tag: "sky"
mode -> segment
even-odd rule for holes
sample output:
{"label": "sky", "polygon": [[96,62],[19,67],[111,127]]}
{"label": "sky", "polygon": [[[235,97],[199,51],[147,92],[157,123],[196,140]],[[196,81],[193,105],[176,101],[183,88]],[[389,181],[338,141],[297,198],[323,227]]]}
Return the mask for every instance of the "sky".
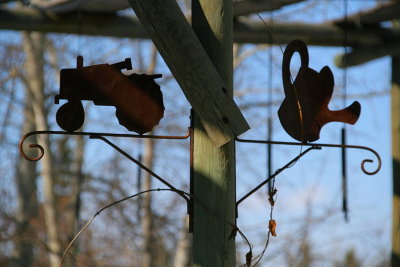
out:
{"label": "sky", "polygon": [[[320,151],[312,151],[294,165],[276,178],[278,197],[274,214],[278,224],[278,238],[273,238],[269,249],[274,252],[274,241],[278,247],[279,236],[291,236],[298,226],[292,221],[300,222],[312,217],[318,217],[328,210],[332,212],[325,226],[320,227],[316,224],[317,228],[312,230],[311,239],[321,254],[341,255],[347,249],[354,248],[359,256],[363,257],[366,264],[372,264],[375,255],[388,252],[390,248],[392,180],[391,175],[390,95],[390,57],[383,58],[345,70],[336,68],[333,62],[335,55],[343,52],[345,48],[309,47],[310,62],[309,67],[318,71],[326,65],[332,69],[335,79],[334,97],[329,105],[330,109],[339,109],[344,107],[343,92],[347,92],[346,105],[350,105],[354,100],[360,101],[362,108],[361,115],[356,125],[346,125],[348,144],[372,147],[381,155],[382,167],[379,173],[373,176],[365,175],[360,168],[361,160],[369,158],[377,161],[370,152],[358,150],[348,149],[347,154],[349,222],[345,222],[341,213],[341,150],[336,148],[324,148]],[[244,195],[246,191],[256,185],[266,177],[265,148],[260,147],[251,159],[241,159],[241,153],[237,153],[238,161],[238,196]],[[241,205],[239,222],[248,223],[250,228],[258,227],[265,228],[268,220],[269,210],[264,192],[247,200]],[[294,21],[318,22],[343,16],[343,1],[322,1],[320,5],[316,4],[313,15],[292,12],[290,17],[283,15],[290,10],[284,10],[273,15],[278,20],[281,15]],[[280,146],[273,146],[273,168],[280,168],[299,153],[299,148],[288,148]],[[340,143],[341,123],[330,123],[322,128],[319,143]],[[261,54],[255,61],[249,63],[252,67],[252,76],[262,77],[263,83],[269,84],[268,69],[268,54]],[[278,66],[274,73],[272,84],[279,88],[281,53],[276,47],[273,54],[274,62]],[[375,5],[376,1],[348,1],[349,13]],[[281,128],[279,122],[275,119],[273,140],[286,141],[294,141]],[[254,138],[265,139],[266,124],[251,120],[250,124],[258,126],[257,134],[248,133],[244,134]],[[245,169],[258,173],[257,183],[253,177],[247,176]],[[245,154],[248,145],[240,144],[237,149]],[[291,66],[295,71],[299,64],[294,57]],[[342,89],[346,75],[346,90]],[[253,163],[252,167],[241,167],[246,164]],[[260,236],[261,230],[254,234],[255,238]],[[337,240],[341,240],[340,250],[337,246]],[[364,166],[373,170],[376,165]],[[279,106],[272,108],[275,115]],[[377,93],[373,98],[365,96]],[[265,14],[264,18],[267,22],[269,17]],[[258,70],[264,68],[264,75]],[[331,8],[324,6],[328,2]],[[320,266],[326,266],[322,261]]]}
{"label": "sky", "polygon": [[[309,237],[318,254],[341,255],[351,248],[355,248],[358,255],[372,261],[381,252],[388,253],[390,245],[391,196],[392,192],[391,175],[390,96],[390,57],[383,58],[345,70],[336,68],[333,62],[334,56],[343,52],[345,48],[309,47],[310,67],[318,71],[326,65],[331,68],[335,79],[334,95],[329,106],[332,109],[340,109],[354,101],[360,101],[362,108],[361,115],[356,125],[346,125],[348,144],[366,146],[376,150],[380,154],[382,161],[382,168],[378,174],[371,176],[364,174],[359,167],[363,159],[373,159],[374,163],[365,167],[372,171],[376,166],[376,160],[371,152],[352,149],[347,150],[349,222],[345,223],[341,210],[341,151],[337,148],[326,148],[308,153],[290,168],[284,171],[276,177],[277,200],[273,215],[278,224],[277,231],[279,236],[272,238],[266,257],[276,263],[285,260],[279,252],[285,240],[292,238],[296,240],[306,233],[304,225],[309,223]],[[276,113],[283,98],[281,75],[282,51],[275,46],[272,50],[272,62],[267,48],[261,50],[243,62],[235,76],[235,88],[239,93],[235,100],[239,104],[272,100],[275,104],[270,109],[252,107],[241,110],[252,128],[240,138],[266,139],[266,117],[271,113],[273,117],[273,141],[295,141],[282,130]],[[266,146],[260,145],[237,143],[237,198],[241,197],[267,177],[266,158]],[[240,227],[249,238],[254,246],[255,254],[262,251],[270,209],[264,188],[240,205],[238,222]],[[86,64],[118,62],[127,57],[132,57],[132,64],[136,64],[133,51],[124,47],[124,40],[118,42],[114,39],[96,43],[98,39],[71,36],[71,54],[84,54]],[[314,1],[313,12],[299,4],[274,13],[274,19],[281,19],[314,23],[344,16],[344,1],[333,0],[331,1]],[[181,163],[181,177],[174,177],[175,170],[174,163],[168,160],[177,158],[182,162],[186,162],[188,155],[179,151],[180,145],[173,143],[167,151],[161,151],[160,155],[165,161],[158,160],[154,169],[170,179],[177,178],[177,183],[184,188],[188,185],[187,176],[189,166]],[[178,103],[174,102],[177,94],[181,100],[183,96],[176,82],[172,79],[166,82],[169,92],[165,92],[166,114],[160,125],[166,127],[173,117],[177,105],[188,111],[179,118],[179,125],[188,125],[189,108],[186,99]],[[299,154],[301,147],[289,147],[273,145],[272,173]],[[86,169],[96,169],[111,152],[105,145],[99,145],[98,141],[89,141],[88,156],[97,160],[87,163]],[[95,120],[86,127],[100,131],[109,130],[110,125],[116,125],[117,121],[108,121],[102,126],[97,126],[95,122],[104,120],[104,114],[113,114],[114,110],[107,108],[99,108],[87,103],[88,111]],[[322,128],[319,143],[340,144],[341,123],[330,123]],[[376,1],[348,0],[348,13],[374,6]],[[104,58],[98,58],[98,54],[90,52],[103,47],[109,48],[111,52]],[[128,151],[135,155],[141,150],[141,142],[130,144]],[[170,75],[167,68],[162,61],[157,71],[165,76]],[[65,61],[63,68],[75,67],[75,56]],[[294,77],[299,63],[295,55],[291,65]],[[343,100],[343,84],[346,84],[346,105]],[[243,97],[239,94],[249,89],[251,93]],[[270,19],[269,14],[261,14],[266,21]],[[246,45],[243,49],[252,49],[254,45]],[[239,245],[239,251],[246,251],[243,247]],[[132,166],[131,171],[134,175],[136,168]],[[277,266],[265,263],[261,266]],[[161,186],[155,181],[155,187]],[[144,48],[145,54],[150,52]],[[273,93],[269,91],[272,85]],[[325,266],[321,260],[320,266]]]}

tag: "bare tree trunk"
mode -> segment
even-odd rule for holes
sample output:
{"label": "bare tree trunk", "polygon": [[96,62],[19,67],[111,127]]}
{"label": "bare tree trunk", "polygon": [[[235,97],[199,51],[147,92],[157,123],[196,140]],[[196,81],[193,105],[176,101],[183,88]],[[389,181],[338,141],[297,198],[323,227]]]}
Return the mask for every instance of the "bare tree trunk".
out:
{"label": "bare tree trunk", "polygon": [[188,216],[185,216],[184,220],[184,224],[180,232],[174,262],[174,267],[188,267],[192,266],[192,236],[189,232],[189,223]]}
{"label": "bare tree trunk", "polygon": [[[143,242],[143,248],[144,250],[142,267],[154,267],[156,264],[156,259],[157,257],[155,249],[154,234],[154,221],[153,214],[151,206],[152,199],[151,194],[145,194],[143,201],[143,215],[142,220]],[[144,153],[143,160],[144,160],[143,164],[151,169],[153,167],[154,155],[154,140],[150,139],[144,139]],[[152,55],[150,64],[147,71],[149,74],[154,73],[157,61],[157,50],[153,45],[152,50]],[[146,173],[144,177],[144,186],[143,190],[147,190],[151,189],[152,185],[152,178],[150,174]]]}
{"label": "bare tree trunk", "polygon": [[[23,32],[23,41],[26,58],[26,67],[28,85],[33,95],[32,104],[34,115],[36,130],[44,130],[48,129],[47,115],[45,109],[44,78],[44,35],[39,33],[31,32]],[[46,154],[41,161],[41,175],[43,179],[43,184],[44,202],[43,206],[47,235],[47,244],[49,251],[49,258],[50,266],[55,267],[60,265],[60,252],[61,248],[60,244],[59,231],[57,221],[56,204],[54,191],[53,170],[53,162],[51,154],[49,137],[46,135],[41,135],[37,137],[38,144],[41,144],[46,152]]]}
{"label": "bare tree trunk", "polygon": [[[17,209],[16,214],[17,230],[16,228],[17,235],[14,243],[14,247],[12,265],[15,267],[25,267],[32,266],[34,259],[33,249],[35,240],[33,230],[29,221],[33,218],[37,217],[38,209],[38,202],[36,193],[37,191],[36,180],[37,176],[36,171],[36,164],[33,163],[21,158],[17,162],[15,179],[17,187]],[[33,116],[32,107],[30,103],[31,95],[28,89],[25,94],[24,121],[21,132],[26,133],[34,130],[34,124],[32,120]]]}
{"label": "bare tree trunk", "polygon": [[[143,233],[143,250],[144,248],[142,267],[151,267],[155,266],[153,257],[155,256],[154,250],[153,233],[153,225],[154,227],[153,218],[153,214],[151,208],[151,194],[144,194],[143,205],[142,227]],[[145,139],[144,144],[145,144],[144,159],[144,164],[150,168],[153,166],[153,160],[154,140],[150,139]],[[150,174],[146,173],[145,176],[144,186],[143,190],[147,190],[151,189],[152,183],[152,178]]]}
{"label": "bare tree trunk", "polygon": [[[81,202],[82,182],[83,184],[84,177],[82,169],[83,165],[84,155],[84,143],[83,136],[76,136],[73,157],[70,168],[72,170],[72,174],[70,178],[70,185],[71,191],[68,197],[66,209],[63,211],[65,219],[66,237],[68,238],[67,242],[71,241],[79,229],[80,210]],[[71,258],[67,258],[63,266],[67,267],[70,266],[75,266],[75,262]],[[79,249],[75,244],[74,249],[71,253],[76,252],[75,255]]]}

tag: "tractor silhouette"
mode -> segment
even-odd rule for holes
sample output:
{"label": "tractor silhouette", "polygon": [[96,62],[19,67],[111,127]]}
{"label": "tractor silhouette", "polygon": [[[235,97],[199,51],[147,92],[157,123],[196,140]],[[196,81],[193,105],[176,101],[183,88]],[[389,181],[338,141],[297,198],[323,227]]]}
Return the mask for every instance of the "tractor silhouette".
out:
{"label": "tractor silhouette", "polygon": [[131,70],[132,66],[130,57],[121,62],[113,64],[100,64],[83,67],[83,56],[77,56],[77,67],[73,69],[61,69],[60,74],[60,93],[55,96],[55,104],[59,104],[60,98],[69,101],[61,106],[57,112],[56,117],[56,121],[61,128],[68,132],[73,132],[81,128],[84,122],[85,115],[82,103],[83,100],[92,101],[95,105],[104,106],[112,106],[116,107],[116,115],[121,125],[125,126],[128,130],[143,134],[152,130],[159,122],[164,114],[164,109],[162,93],[159,85],[155,83],[154,79],[162,77],[161,74],[150,75],[133,73],[129,75],[122,74],[121,69]]}

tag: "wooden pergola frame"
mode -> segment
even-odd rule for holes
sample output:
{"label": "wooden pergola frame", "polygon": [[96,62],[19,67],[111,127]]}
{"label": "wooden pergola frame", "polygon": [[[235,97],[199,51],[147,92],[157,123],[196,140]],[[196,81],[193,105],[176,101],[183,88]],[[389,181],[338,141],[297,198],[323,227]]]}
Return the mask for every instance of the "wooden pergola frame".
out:
{"label": "wooden pergola frame", "polygon": [[[234,3],[233,10],[234,18],[233,29],[234,33],[233,38],[235,43],[267,44],[271,42],[275,45],[277,40],[283,45],[294,39],[303,39],[308,45],[323,46],[343,46],[343,36],[347,30],[347,45],[352,48],[346,58],[347,66],[355,66],[380,57],[400,55],[400,27],[381,27],[378,23],[399,19],[400,9],[400,4],[395,2],[387,2],[379,4],[372,9],[355,14],[351,14],[347,19],[344,18],[319,24],[290,23],[275,21],[271,27],[276,38],[271,38],[270,33],[265,29],[265,25],[259,21],[251,20],[246,16],[258,12],[273,11],[287,5],[306,1],[302,0],[281,0],[267,1],[239,0]],[[148,39],[149,36],[142,24],[135,16],[119,15],[115,13],[98,13],[79,12],[80,23],[78,28],[76,12],[70,12],[60,14],[31,7],[10,8],[0,7],[0,30],[36,31],[43,32],[78,34],[93,36],[105,36],[121,38],[131,38]],[[339,55],[336,61],[337,67],[344,67],[343,55]]]}
{"label": "wooden pergola frame", "polygon": [[[392,56],[392,144],[393,166],[393,206],[392,267],[400,267],[400,81],[400,26],[382,27],[380,22],[397,21],[400,17],[400,1],[394,0],[378,4],[373,8],[338,20],[330,21],[317,25],[311,24],[288,23],[275,21],[271,28],[275,35],[273,39],[266,30],[264,24],[258,21],[250,20],[248,16],[257,12],[273,11],[285,6],[306,1],[302,0],[237,0],[233,3],[226,0],[216,0],[223,8],[228,9],[234,20],[231,26],[233,30],[233,42],[259,44],[279,41],[282,45],[294,39],[303,39],[308,45],[325,46],[343,46],[343,35],[347,35],[347,44],[350,49],[344,61],[344,55],[337,55],[336,65],[340,67],[348,67],[358,65],[380,57]],[[193,106],[197,96],[190,96],[193,92],[192,88],[204,80],[187,81],[187,73],[182,72],[182,66],[178,61],[183,59],[190,54],[197,55],[197,59],[203,58],[208,70],[207,75],[212,78],[207,87],[212,95],[217,94],[219,99],[224,99],[210,106],[214,110],[211,116],[199,114],[206,129],[214,144],[221,146],[245,130],[248,126],[233,103],[223,98],[220,91],[216,93],[215,88],[229,87],[229,79],[221,77],[221,70],[212,68],[205,52],[180,16],[177,30],[186,37],[193,48],[190,52],[174,62],[173,47],[164,46],[163,41],[157,43],[157,29],[154,25],[155,19],[143,14],[147,12],[160,12],[153,8],[158,5],[169,6],[165,13],[174,17],[178,12],[175,0],[129,0],[132,7],[137,13],[139,18],[114,13],[102,14],[79,12],[79,26],[78,28],[76,12],[61,14],[30,7],[7,8],[6,5],[0,6],[0,30],[35,31],[44,32],[78,34],[94,36],[102,36],[152,39],[184,91]],[[234,127],[219,126],[223,121],[233,122]],[[229,107],[225,111],[218,110],[225,100]],[[193,0],[206,5],[211,5],[210,0]],[[226,149],[226,158],[231,158],[232,149]],[[9,0],[0,0],[0,4],[10,2]],[[215,129],[221,133],[213,136]],[[213,122],[213,117],[218,115],[218,119]],[[210,126],[207,130],[207,123],[211,120]],[[195,69],[191,74],[197,74]],[[226,187],[228,191],[234,189]],[[154,17],[161,14],[155,13]],[[197,104],[200,109],[202,104]],[[212,63],[216,60],[211,58]],[[231,195],[231,191],[226,194]]]}

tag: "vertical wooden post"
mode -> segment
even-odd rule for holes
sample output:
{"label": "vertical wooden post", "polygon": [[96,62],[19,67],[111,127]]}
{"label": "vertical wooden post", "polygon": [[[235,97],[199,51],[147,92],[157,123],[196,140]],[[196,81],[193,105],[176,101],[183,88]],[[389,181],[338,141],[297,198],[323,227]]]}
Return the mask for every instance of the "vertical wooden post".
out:
{"label": "vertical wooden post", "polygon": [[[234,140],[221,147],[217,148],[206,133],[199,119],[194,115],[194,155],[193,162],[194,194],[203,205],[195,204],[194,209],[193,236],[193,266],[199,267],[220,266],[231,267],[235,266],[235,241],[229,238],[232,228],[228,223],[235,224],[235,190],[236,186],[235,171]],[[232,82],[233,71],[232,60],[233,49],[232,32],[232,0],[192,0],[192,26],[200,41],[220,75],[226,85],[227,94],[233,95]]]}
{"label": "vertical wooden post", "polygon": [[392,151],[393,173],[393,193],[392,216],[392,243],[391,266],[396,267],[400,266],[400,57],[392,57],[392,88],[391,93],[392,137]]}

